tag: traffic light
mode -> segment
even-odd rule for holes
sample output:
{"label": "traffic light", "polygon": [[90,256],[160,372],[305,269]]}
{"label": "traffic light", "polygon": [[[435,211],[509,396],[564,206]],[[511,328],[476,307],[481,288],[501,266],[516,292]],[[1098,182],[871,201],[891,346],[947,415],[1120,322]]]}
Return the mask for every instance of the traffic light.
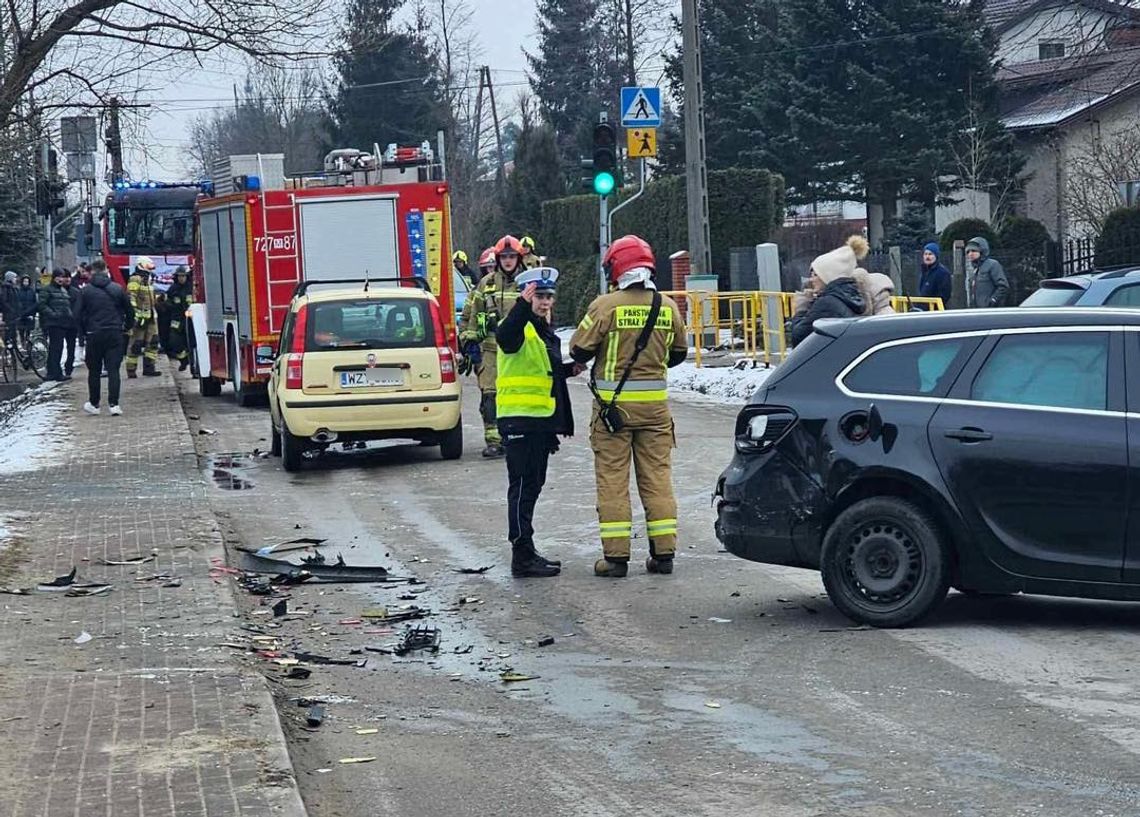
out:
{"label": "traffic light", "polygon": [[600,122],[594,126],[593,135],[593,156],[591,165],[593,172],[593,191],[599,196],[607,196],[615,189],[617,182],[617,131],[614,125],[608,122]]}

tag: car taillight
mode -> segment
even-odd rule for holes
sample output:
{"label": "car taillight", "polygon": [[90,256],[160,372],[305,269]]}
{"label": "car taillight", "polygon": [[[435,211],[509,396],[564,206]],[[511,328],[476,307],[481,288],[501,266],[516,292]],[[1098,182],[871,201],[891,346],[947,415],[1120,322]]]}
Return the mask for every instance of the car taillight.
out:
{"label": "car taillight", "polygon": [[430,308],[434,331],[434,337],[438,355],[442,383],[456,383],[455,357],[449,344],[440,308],[437,301],[430,299]]}
{"label": "car taillight", "polygon": [[788,408],[765,406],[749,406],[742,410],[737,419],[735,441],[737,451],[748,454],[761,453],[770,449],[788,434],[798,418],[795,412]]}
{"label": "car taillight", "polygon": [[303,364],[304,356],[302,353],[291,353],[287,356],[286,363],[286,382],[285,384],[287,389],[302,389]]}
{"label": "car taillight", "polygon": [[307,304],[301,306],[296,313],[293,330],[291,346],[288,351],[299,355],[304,353],[307,333]]}

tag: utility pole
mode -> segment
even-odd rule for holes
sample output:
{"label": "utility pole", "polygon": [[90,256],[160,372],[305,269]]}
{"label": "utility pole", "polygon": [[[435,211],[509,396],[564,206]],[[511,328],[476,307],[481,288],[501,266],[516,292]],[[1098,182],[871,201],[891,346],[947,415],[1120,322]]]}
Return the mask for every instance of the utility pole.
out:
{"label": "utility pole", "polygon": [[[50,271],[54,268],[54,236],[52,218],[50,209],[44,208],[48,210],[43,215],[43,266]],[[50,190],[51,181],[49,167],[50,160],[49,156],[50,146],[46,133],[41,137],[40,154],[40,167],[45,191]],[[47,193],[49,199],[51,194]]]}
{"label": "utility pole", "polygon": [[487,88],[495,133],[498,165],[497,178],[501,184],[505,181],[505,164],[500,123],[498,116],[490,66],[484,66],[485,80]]}
{"label": "utility pole", "polygon": [[710,251],[705,133],[703,102],[703,83],[701,63],[698,0],[682,0],[684,103],[688,233],[691,268],[694,275],[712,274],[712,268]]}
{"label": "utility pole", "polygon": [[118,97],[112,97],[109,102],[109,121],[106,133],[106,140],[107,150],[111,160],[111,177],[110,181],[112,185],[124,179],[124,172],[119,113],[120,105]]}

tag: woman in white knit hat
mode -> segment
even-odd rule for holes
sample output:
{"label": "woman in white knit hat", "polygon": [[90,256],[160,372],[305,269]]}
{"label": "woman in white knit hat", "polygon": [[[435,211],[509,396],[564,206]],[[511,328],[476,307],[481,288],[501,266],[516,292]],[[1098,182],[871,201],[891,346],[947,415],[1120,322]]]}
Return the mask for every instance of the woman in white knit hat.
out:
{"label": "woman in white knit hat", "polygon": [[853,235],[839,248],[816,258],[812,263],[810,283],[804,301],[788,324],[789,339],[792,346],[796,346],[812,333],[815,321],[824,318],[847,318],[862,316],[866,310],[866,301],[855,279],[858,262],[869,253],[869,244],[862,236]]}

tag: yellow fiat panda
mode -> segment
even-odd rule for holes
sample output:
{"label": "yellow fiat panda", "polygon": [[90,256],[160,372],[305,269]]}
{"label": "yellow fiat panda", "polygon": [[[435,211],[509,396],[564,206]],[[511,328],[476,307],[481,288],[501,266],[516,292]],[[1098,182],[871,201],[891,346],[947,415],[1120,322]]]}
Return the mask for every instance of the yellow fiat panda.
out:
{"label": "yellow fiat panda", "polygon": [[439,445],[444,459],[458,459],[462,454],[461,394],[453,351],[448,342],[440,306],[433,294],[412,286],[361,284],[349,288],[339,281],[310,281],[298,285],[283,326],[269,384],[273,455],[282,457],[285,471],[298,471],[308,452],[322,450],[332,444],[388,439],[411,439],[427,445]]}

